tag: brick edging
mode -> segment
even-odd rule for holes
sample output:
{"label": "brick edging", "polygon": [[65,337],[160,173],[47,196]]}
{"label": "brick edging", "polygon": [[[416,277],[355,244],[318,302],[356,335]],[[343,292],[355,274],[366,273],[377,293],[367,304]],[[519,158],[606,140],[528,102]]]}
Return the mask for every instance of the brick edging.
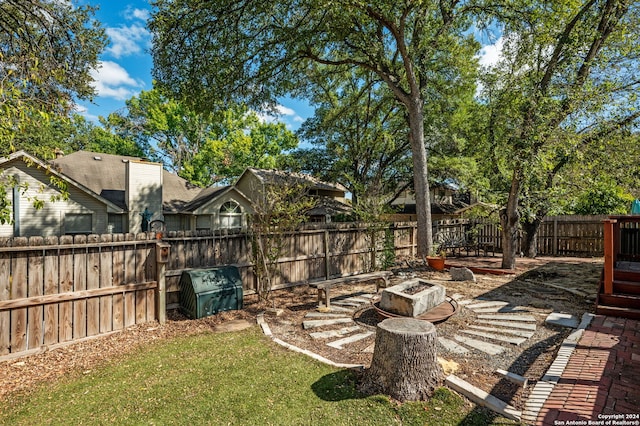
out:
{"label": "brick edging", "polygon": [[568,363],[571,356],[584,333],[585,329],[589,326],[595,315],[590,313],[584,313],[581,322],[576,330],[571,333],[563,342],[556,356],[556,358],[540,381],[538,381],[527,398],[522,414],[522,421],[532,425],[536,423],[539,414],[544,404],[558,382]]}

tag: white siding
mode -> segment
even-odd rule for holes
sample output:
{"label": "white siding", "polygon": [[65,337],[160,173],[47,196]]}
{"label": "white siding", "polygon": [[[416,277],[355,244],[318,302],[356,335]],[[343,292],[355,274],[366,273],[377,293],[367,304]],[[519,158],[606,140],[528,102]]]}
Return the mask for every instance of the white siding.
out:
{"label": "white siding", "polygon": [[146,207],[152,214],[151,221],[156,220],[163,220],[162,211],[162,164],[131,160],[127,163],[126,174],[126,200],[129,212],[129,232],[140,232],[142,223],[142,214]]}
{"label": "white siding", "polygon": [[[7,169],[4,173],[17,177],[22,187],[27,187],[21,193],[17,208],[19,212],[19,236],[38,236],[63,235],[65,231],[64,226],[64,218],[67,213],[84,214],[92,214],[92,233],[105,233],[107,229],[107,206],[85,192],[74,187],[68,187],[68,200],[52,201],[52,197],[57,197],[61,195],[61,191],[51,185],[49,177],[44,170],[28,166],[22,162],[16,162],[14,166]],[[3,225],[1,231],[3,235],[7,235],[9,228],[12,236],[14,225]],[[35,209],[33,203],[36,199],[44,201],[43,209]]]}

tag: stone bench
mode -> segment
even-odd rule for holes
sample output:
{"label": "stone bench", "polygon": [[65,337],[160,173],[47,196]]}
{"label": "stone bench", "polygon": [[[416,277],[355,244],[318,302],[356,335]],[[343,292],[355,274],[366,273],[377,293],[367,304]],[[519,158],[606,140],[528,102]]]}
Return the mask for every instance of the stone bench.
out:
{"label": "stone bench", "polygon": [[350,284],[375,280],[376,282],[376,292],[379,292],[381,281],[384,281],[384,287],[388,287],[389,280],[393,273],[389,271],[379,271],[375,272],[361,274],[342,277],[326,280],[309,282],[309,286],[318,290],[318,307],[330,308],[330,290],[333,286],[345,284]]}

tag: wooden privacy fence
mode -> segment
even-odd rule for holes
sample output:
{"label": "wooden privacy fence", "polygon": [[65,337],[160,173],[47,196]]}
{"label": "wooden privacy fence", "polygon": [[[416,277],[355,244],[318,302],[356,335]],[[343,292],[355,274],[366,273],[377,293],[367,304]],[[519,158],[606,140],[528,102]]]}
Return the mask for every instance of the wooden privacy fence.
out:
{"label": "wooden privacy fence", "polygon": [[155,255],[156,241],[136,239],[135,235],[77,235],[79,236],[14,238],[0,240],[0,357],[18,353],[25,354],[67,342],[116,331],[135,324],[150,321],[156,318],[156,259]]}
{"label": "wooden privacy fence", "polygon": [[[241,233],[169,232],[160,244],[145,234],[117,234],[76,236],[0,239],[0,358],[41,350],[43,346],[50,346],[120,330],[131,325],[164,318],[165,309],[178,308],[180,275],[185,271],[234,264],[240,269],[245,295],[256,291],[256,281],[252,268],[251,245],[248,235]],[[316,224],[287,235],[282,256],[276,262],[278,273],[274,281],[273,290],[312,282],[366,272],[390,266],[395,259],[415,257],[416,251],[416,222],[407,222],[372,226],[357,224]],[[538,237],[539,255],[603,256],[603,217],[551,217],[543,222]],[[490,246],[497,252],[501,249],[500,228],[494,223],[485,221],[455,220],[434,223],[434,235],[439,233],[455,240]],[[167,258],[158,255],[167,249]]]}
{"label": "wooden privacy fence", "polygon": [[552,256],[573,256],[592,257],[604,255],[604,230],[603,221],[609,217],[605,215],[597,216],[553,216],[545,218],[540,227],[537,240],[538,254]]}
{"label": "wooden privacy fence", "polygon": [[[385,229],[381,227],[373,229],[354,224],[332,224],[319,226],[309,226],[302,230],[287,235],[281,257],[276,260],[277,271],[272,288],[277,289],[299,285],[314,281],[361,273],[370,271],[382,265],[381,257],[385,252],[385,241],[387,241],[387,251],[410,256],[415,250],[415,225],[396,226],[393,232],[395,240],[385,236]],[[166,278],[167,303],[169,308],[177,307],[179,296],[179,283],[182,272],[192,269],[212,267],[231,264],[239,268],[243,283],[245,294],[256,292],[256,280],[252,269],[251,246],[249,238],[246,233],[236,233],[213,235],[205,233],[169,232],[163,240],[171,245],[170,259],[167,265]]]}
{"label": "wooden privacy fence", "polygon": [[[576,256],[591,257],[604,255],[604,239],[603,222],[609,216],[583,216],[572,215],[568,216],[546,216],[540,226],[537,237],[537,254],[541,256]],[[487,220],[456,219],[434,222],[434,241],[454,245],[456,241],[465,242],[471,247],[475,246],[481,250],[490,247],[492,251],[502,252],[501,228],[496,222]],[[525,252],[524,242],[521,234],[518,243],[519,251]]]}

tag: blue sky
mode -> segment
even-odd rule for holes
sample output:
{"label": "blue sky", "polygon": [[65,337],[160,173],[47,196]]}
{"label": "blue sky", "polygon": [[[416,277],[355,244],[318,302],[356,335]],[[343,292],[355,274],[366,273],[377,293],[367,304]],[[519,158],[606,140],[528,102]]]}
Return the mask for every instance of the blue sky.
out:
{"label": "blue sky", "polygon": [[[97,95],[92,102],[80,102],[78,106],[79,112],[90,120],[97,122],[98,116],[106,116],[125,107],[125,101],[143,91],[152,89],[151,72],[153,64],[149,52],[151,44],[151,36],[146,26],[146,21],[150,17],[151,7],[148,1],[141,0],[129,1],[98,1],[86,0],[81,3],[99,7],[95,15],[96,19],[101,22],[109,38],[109,45],[100,57],[99,67],[93,73]],[[297,129],[304,120],[314,114],[313,110],[304,102],[284,98],[279,108],[280,115],[278,119],[283,122],[292,130]]]}
{"label": "blue sky", "polygon": [[[151,44],[151,36],[146,27],[146,21],[150,17],[151,7],[148,1],[142,0],[123,1],[117,0],[105,1],[79,0],[84,4],[88,4],[99,7],[94,17],[102,23],[109,38],[109,45],[100,57],[99,67],[93,72],[97,95],[92,102],[81,102],[78,106],[79,112],[96,123],[98,116],[106,116],[125,107],[125,101],[136,95],[143,90],[150,90],[152,86],[151,79],[152,60],[149,52]],[[280,115],[278,119],[283,122],[292,130],[296,130],[305,119],[313,115],[313,111],[305,101],[283,99],[279,108]],[[480,64],[487,65],[497,62],[502,44],[502,39],[498,38],[494,44],[485,45],[481,52]]]}

